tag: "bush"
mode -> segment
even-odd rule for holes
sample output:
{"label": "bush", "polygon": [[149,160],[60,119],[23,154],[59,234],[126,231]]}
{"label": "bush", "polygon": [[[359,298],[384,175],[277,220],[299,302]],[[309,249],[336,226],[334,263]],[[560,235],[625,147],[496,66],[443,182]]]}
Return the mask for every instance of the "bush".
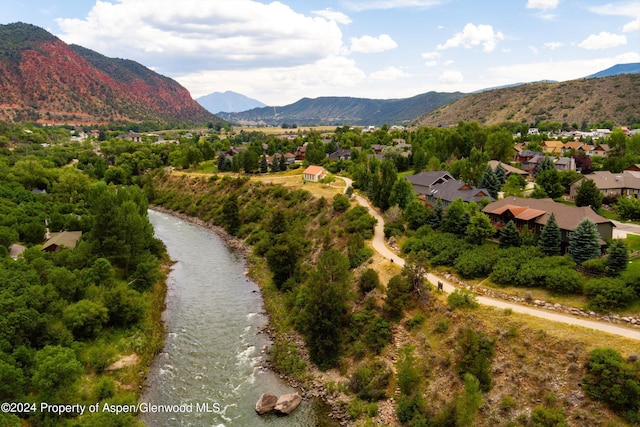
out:
{"label": "bush", "polygon": [[361,293],[365,294],[375,289],[380,286],[380,282],[378,274],[376,270],[368,268],[362,273],[358,282],[358,286]]}
{"label": "bush", "polygon": [[463,253],[457,258],[454,264],[457,272],[464,278],[470,278],[485,277],[489,275],[493,261],[493,257],[491,253],[488,253],[488,247],[481,247]]}
{"label": "bush", "polygon": [[584,261],[581,266],[586,270],[587,273],[592,274],[605,274],[607,267],[607,258],[595,258]]}
{"label": "bush", "polygon": [[101,331],[103,326],[108,321],[108,310],[100,303],[93,302],[88,300],[82,300],[67,307],[64,311],[63,315],[64,323],[76,338],[90,338],[94,337]]}
{"label": "bush", "polygon": [[405,326],[407,330],[412,330],[416,328],[421,327],[424,323],[426,319],[426,317],[423,313],[419,313],[414,317],[410,319],[409,319],[405,322]]}
{"label": "bush", "polygon": [[633,302],[635,295],[634,289],[630,287],[621,279],[605,278],[593,279],[587,282],[585,286],[585,293],[589,298],[588,304],[591,309],[603,312],[626,307]]}
{"label": "bush", "polygon": [[344,212],[349,209],[350,205],[350,203],[349,198],[345,196],[340,194],[336,194],[333,198],[333,200],[332,207],[334,211],[339,212]]}
{"label": "bush", "polygon": [[591,352],[586,366],[587,374],[582,380],[582,386],[588,396],[595,400],[601,401],[617,412],[622,414],[631,422],[640,422],[640,372],[625,362],[622,357],[617,351],[607,348],[598,348]]}
{"label": "bush", "polygon": [[533,427],[568,427],[569,425],[562,410],[554,408],[538,407],[532,411],[529,424]]}
{"label": "bush", "polygon": [[550,291],[557,294],[582,294],[582,276],[576,271],[572,269],[564,267],[557,267],[548,271],[545,280],[546,288]]}
{"label": "bush", "polygon": [[464,289],[457,289],[450,294],[447,298],[448,305],[453,308],[458,308],[462,307],[475,308],[479,306],[476,296],[470,290]]}
{"label": "bush", "polygon": [[349,383],[349,389],[357,395],[360,399],[372,402],[386,398],[387,390],[391,376],[391,371],[387,365],[381,360],[377,360],[360,365],[356,368],[351,376]]}
{"label": "bush", "polygon": [[481,390],[487,392],[491,387],[491,368],[490,359],[494,354],[495,339],[488,335],[482,332],[476,332],[470,325],[460,330],[458,337],[458,353],[457,370],[460,377],[464,379],[464,374],[469,373],[473,375],[479,380]]}

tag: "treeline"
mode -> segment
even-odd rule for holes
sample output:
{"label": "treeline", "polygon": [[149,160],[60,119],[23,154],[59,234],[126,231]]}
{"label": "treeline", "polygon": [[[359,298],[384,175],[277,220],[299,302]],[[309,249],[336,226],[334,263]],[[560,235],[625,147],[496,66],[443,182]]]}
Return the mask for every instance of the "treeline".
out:
{"label": "treeline", "polygon": [[[39,409],[0,414],[0,425],[42,425],[136,425],[135,414],[91,414],[78,418],[76,414],[59,415],[39,412],[40,402],[87,405],[99,402],[135,404],[142,379],[138,374],[140,365],[109,373],[104,370],[123,355],[137,353],[143,365],[147,365],[163,345],[163,332],[159,317],[163,306],[164,294],[160,264],[166,255],[164,245],[153,237],[153,229],[147,218],[147,201],[139,187],[117,187],[95,180],[96,176],[78,169],[71,160],[80,157],[88,161],[83,165],[104,163],[87,145],[65,143],[43,148],[32,141],[0,156],[0,362],[0,402],[25,402]],[[42,250],[47,234],[65,231],[83,232],[75,248],[62,246],[59,250],[50,252]],[[15,259],[9,258],[9,249],[16,243],[27,248]],[[51,142],[59,130],[45,130],[42,138]]]}

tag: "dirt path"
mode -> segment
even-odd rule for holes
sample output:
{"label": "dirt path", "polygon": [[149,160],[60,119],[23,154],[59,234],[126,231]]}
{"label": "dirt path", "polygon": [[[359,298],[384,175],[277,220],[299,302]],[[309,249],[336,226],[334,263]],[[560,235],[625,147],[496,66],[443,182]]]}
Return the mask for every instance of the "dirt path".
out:
{"label": "dirt path", "polygon": [[[501,309],[510,309],[518,313],[526,314],[544,319],[588,328],[610,333],[637,340],[640,340],[640,329],[634,329],[618,326],[613,324],[580,318],[514,303],[484,296],[477,296],[477,301],[481,304],[494,307]],[[400,257],[388,248],[385,243],[384,236],[384,221],[382,217],[370,204],[365,198],[356,195],[355,197],[358,203],[367,208],[370,214],[378,221],[375,227],[372,243],[373,248],[381,255],[402,267],[405,263],[404,259]],[[457,289],[454,285],[442,277],[429,273],[427,278],[431,284],[436,285],[441,282],[446,293],[450,293]],[[345,181],[347,189],[352,183],[349,178],[339,177]]]}

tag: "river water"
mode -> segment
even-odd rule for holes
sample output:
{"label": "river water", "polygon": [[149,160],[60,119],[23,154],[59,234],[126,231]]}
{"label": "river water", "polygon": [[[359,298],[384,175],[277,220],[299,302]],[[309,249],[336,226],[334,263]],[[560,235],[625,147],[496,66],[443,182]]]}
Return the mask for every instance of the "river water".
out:
{"label": "river water", "polygon": [[[164,349],[151,366],[141,402],[148,405],[148,412],[142,414],[141,420],[150,426],[316,426],[318,422],[314,404],[305,401],[288,417],[271,414],[258,416],[253,407],[261,394],[267,392],[277,395],[296,392],[272,372],[261,367],[264,361],[263,347],[268,344],[268,337],[259,331],[268,322],[262,311],[262,299],[258,286],[243,275],[246,268],[244,260],[226,247],[220,238],[208,230],[163,213],[149,210],[149,218],[155,229],[155,235],[164,242],[172,259],[176,261],[167,280],[166,309],[164,315],[167,333]],[[183,405],[173,409],[181,412],[152,412],[151,405]]]}

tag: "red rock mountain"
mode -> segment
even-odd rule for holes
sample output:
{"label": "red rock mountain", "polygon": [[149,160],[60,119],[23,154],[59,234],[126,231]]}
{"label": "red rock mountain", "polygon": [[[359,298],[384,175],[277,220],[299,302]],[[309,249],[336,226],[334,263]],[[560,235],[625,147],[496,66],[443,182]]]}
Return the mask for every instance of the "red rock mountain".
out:
{"label": "red rock mountain", "polygon": [[173,124],[183,123],[202,124],[209,122],[218,123],[222,120],[208,112],[194,100],[186,89],[173,80],[156,73],[134,61],[108,58],[98,53],[76,45],[68,45],[43,29],[29,24],[15,23],[0,26],[0,120],[13,122],[30,121],[41,123],[56,123],[87,124],[120,121],[149,121]]}

